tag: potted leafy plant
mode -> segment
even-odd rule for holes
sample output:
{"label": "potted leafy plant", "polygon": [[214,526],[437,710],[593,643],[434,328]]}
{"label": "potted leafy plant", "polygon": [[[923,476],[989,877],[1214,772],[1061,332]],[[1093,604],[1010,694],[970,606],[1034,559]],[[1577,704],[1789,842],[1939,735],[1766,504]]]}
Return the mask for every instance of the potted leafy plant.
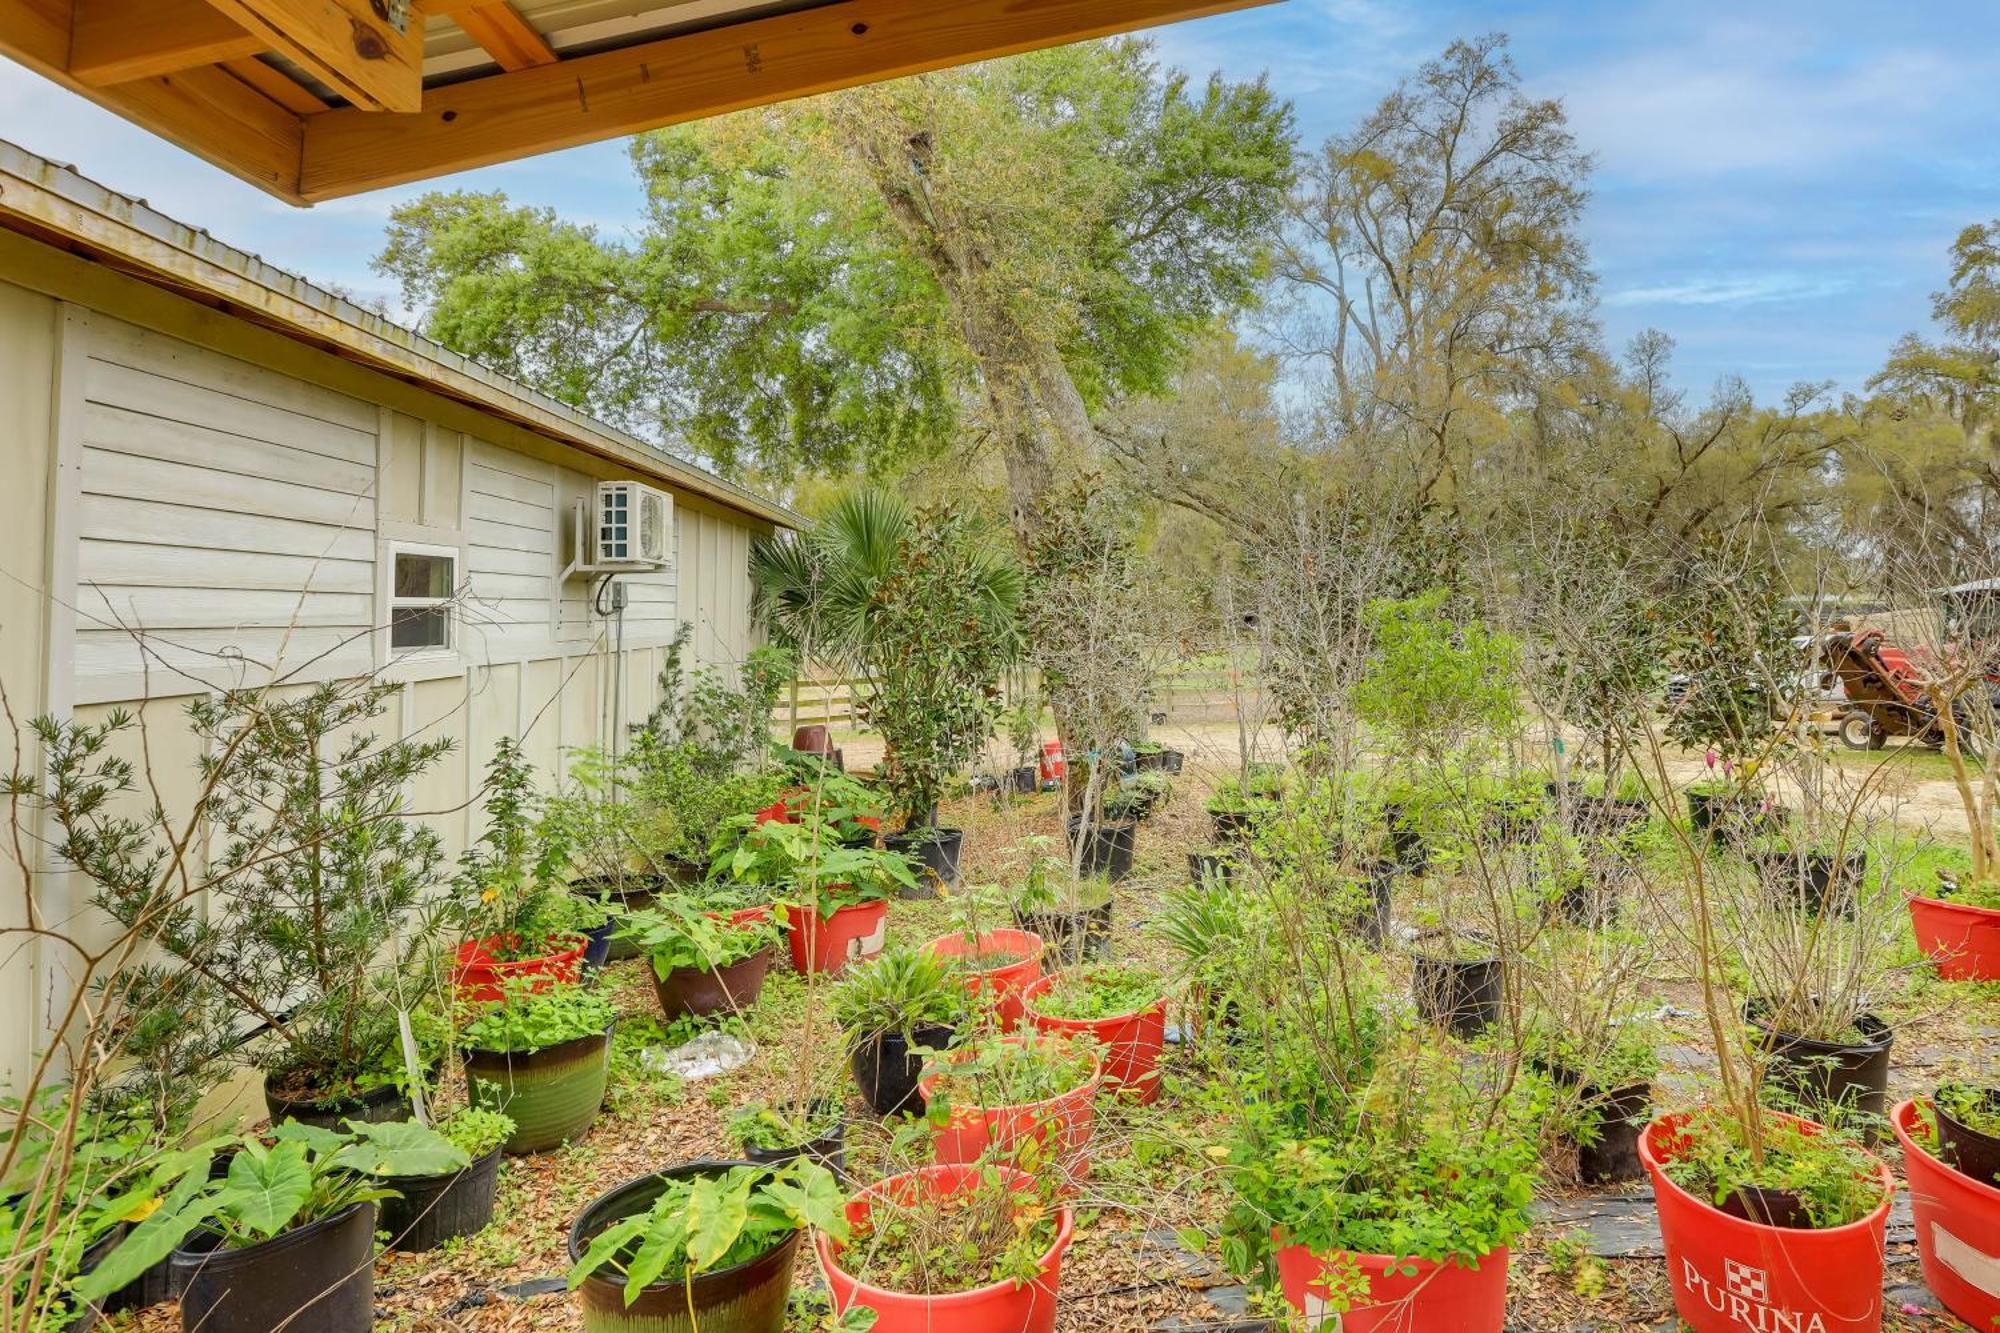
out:
{"label": "potted leafy plant", "polygon": [[697,1333],[783,1333],[797,1247],[807,1227],[838,1240],[849,1234],[839,1187],[826,1169],[802,1157],[780,1165],[701,1161],[638,1177],[597,1198],[579,1214],[568,1235],[570,1289],[579,1293],[586,1333]]}
{"label": "potted leafy plant", "polygon": [[1137,767],[1141,773],[1154,772],[1168,774],[1179,774],[1183,769],[1185,756],[1182,751],[1167,747],[1157,741],[1146,739],[1132,743]]}
{"label": "potted leafy plant", "polygon": [[431,1250],[453,1239],[478,1233],[493,1221],[501,1148],[517,1127],[508,1116],[486,1109],[464,1105],[436,1124],[437,1134],[469,1158],[468,1165],[427,1172],[399,1172],[383,1176],[383,1185],[396,1193],[381,1201],[377,1229],[388,1235],[388,1249],[412,1253]]}
{"label": "potted leafy plant", "polygon": [[1096,876],[1076,877],[1068,860],[1047,855],[1048,837],[1034,836],[1014,849],[1022,866],[1021,881],[1013,902],[1013,916],[1017,926],[1040,937],[1049,951],[1060,961],[1072,963],[1109,954],[1114,902],[1110,881]]}
{"label": "potted leafy plant", "polygon": [[[389,1196],[384,1179],[464,1168],[469,1160],[462,1150],[413,1122],[356,1123],[345,1133],[293,1122],[277,1125],[268,1136],[209,1142],[159,1157],[145,1184],[123,1200],[141,1219],[76,1288],[88,1300],[99,1301],[171,1254],[177,1275],[186,1278],[180,1313],[184,1329],[206,1333],[263,1333],[284,1326],[307,1326],[333,1333],[364,1333],[373,1326],[373,1244],[375,1201]],[[226,1170],[214,1171],[219,1148],[229,1150]]]}
{"label": "potted leafy plant", "polygon": [[746,1107],[731,1118],[726,1131],[748,1160],[766,1165],[784,1162],[806,1156],[840,1176],[845,1174],[844,1136],[845,1120],[841,1102],[832,1096],[813,1096],[776,1105],[756,1104]]}
{"label": "potted leafy plant", "polygon": [[1039,774],[1040,741],[1039,720],[1043,705],[1039,696],[1025,691],[1006,713],[1004,723],[1015,764],[1008,772],[1003,785],[1006,791],[1022,795],[1034,794],[1040,787]]}
{"label": "potted leafy plant", "polygon": [[1022,993],[1040,977],[1044,945],[1040,936],[1022,929],[976,929],[976,921],[963,930],[939,936],[924,947],[956,974],[980,1008],[991,1010],[1002,1031],[1012,1031],[1022,1018]]}
{"label": "potted leafy plant", "polygon": [[1648,991],[1655,952],[1649,934],[1636,929],[1603,926],[1583,929],[1547,929],[1536,938],[1525,957],[1527,968],[1521,1048],[1528,1063],[1549,1078],[1559,1096],[1551,1113],[1576,1151],[1579,1175],[1587,1184],[1638,1179],[1644,1174],[1636,1149],[1638,1133],[1649,1119],[1653,1080],[1658,1070],[1659,1025],[1650,1012]]}
{"label": "potted leafy plant", "polygon": [[1049,1201],[1048,1191],[1025,1172],[994,1166],[938,1165],[884,1179],[858,1192],[846,1206],[847,1236],[821,1231],[815,1243],[837,1317],[872,1311],[881,1333],[911,1333],[948,1326],[969,1333],[1053,1333],[1063,1261],[1075,1230],[1070,1206]]}
{"label": "potted leafy plant", "polygon": [[1254,834],[1258,822],[1274,810],[1277,803],[1277,790],[1275,785],[1266,786],[1254,781],[1247,787],[1240,778],[1232,776],[1224,779],[1204,803],[1213,823],[1215,838],[1220,842],[1245,839]]}
{"label": "potted leafy plant", "polygon": [[783,902],[794,964],[801,973],[839,973],[852,962],[880,952],[886,933],[888,900],[899,888],[914,887],[917,881],[904,857],[892,851],[840,845],[821,822],[810,820],[800,823],[765,822],[755,825],[718,865],[734,883],[764,889]]}
{"label": "potted leafy plant", "polygon": [[512,989],[466,1024],[459,1037],[470,1103],[508,1116],[517,1126],[504,1145],[509,1153],[536,1153],[582,1136],[595,1120],[607,1090],[611,1034],[617,1011],[607,999],[579,985],[541,983],[542,989]]}
{"label": "potted leafy plant", "polygon": [[1102,1081],[1102,1061],[1085,1043],[1024,1029],[1010,1035],[984,1034],[930,1060],[921,1084],[933,1133],[933,1158],[941,1164],[973,1164],[997,1156],[1040,1163],[1066,1179],[1087,1172],[1096,1093]]}
{"label": "potted leafy plant", "polygon": [[1991,1087],[1946,1082],[1932,1099],[1905,1100],[1893,1109],[1890,1120],[1903,1154],[1924,1282],[1949,1312],[1974,1329],[2000,1325],[2000,1296],[1968,1261],[1971,1255],[2000,1253],[2000,1152],[2000,1096]]}
{"label": "potted leafy plant", "polygon": [[1353,1093],[1309,1114],[1287,1097],[1251,1110],[1231,1151],[1231,1182],[1241,1201],[1231,1221],[1247,1250],[1268,1235],[1284,1296],[1292,1308],[1310,1317],[1334,1315],[1368,1325],[1372,1320],[1497,1333],[1504,1321],[1510,1243],[1527,1228],[1538,1166],[1535,1128],[1540,1108],[1531,1081],[1506,1080],[1504,1070],[1462,1064],[1446,1050],[1407,1039],[1389,1049]]}
{"label": "potted leafy plant", "polygon": [[1135,965],[1096,961],[1042,978],[1027,989],[1023,998],[1029,1020],[1042,1032],[1090,1041],[1102,1051],[1104,1086],[1107,1091],[1121,1091],[1144,1104],[1157,1100],[1161,1088],[1157,1065],[1164,1046],[1166,983],[1156,972]]}
{"label": "potted leafy plant", "polygon": [[964,988],[940,959],[926,951],[904,947],[893,947],[847,971],[833,992],[833,1013],[848,1040],[850,1066],[864,1101],[876,1114],[887,1116],[922,1109],[918,1084],[929,1053],[949,1048],[966,1019],[967,998]]}
{"label": "potted leafy plant", "polygon": [[648,908],[628,913],[620,930],[650,962],[655,994],[667,1019],[740,1014],[755,1004],[776,951],[777,931],[767,919],[753,918],[735,921],[678,898],[662,897]]}
{"label": "potted leafy plant", "polygon": [[596,746],[573,751],[566,786],[543,801],[539,825],[544,838],[558,838],[568,850],[567,882],[572,893],[608,908],[611,918],[594,933],[585,961],[592,965],[637,956],[631,939],[616,933],[615,926],[625,912],[647,908],[670,878],[670,862],[682,835],[672,811],[663,805],[634,798],[630,763],[615,761]]}
{"label": "potted leafy plant", "polygon": [[559,823],[538,822],[532,769],[514,738],[502,737],[488,766],[485,793],[486,831],[461,858],[457,884],[469,935],[459,949],[453,978],[462,1000],[496,1001],[510,981],[543,984],[578,981],[592,931],[602,928],[611,915],[606,905],[571,894],[561,876],[570,862],[565,828]]}

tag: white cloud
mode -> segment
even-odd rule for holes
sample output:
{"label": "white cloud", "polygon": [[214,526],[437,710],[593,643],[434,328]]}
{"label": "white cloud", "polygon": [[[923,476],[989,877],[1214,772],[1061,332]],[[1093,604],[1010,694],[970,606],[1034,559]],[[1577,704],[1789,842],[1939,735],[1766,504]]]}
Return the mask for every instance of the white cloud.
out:
{"label": "white cloud", "polygon": [[1615,307],[1649,305],[1700,306],[1735,306],[1824,298],[1850,290],[1854,284],[1842,276],[1770,273],[1732,276],[1703,276],[1657,286],[1622,288],[1603,295],[1602,304]]}

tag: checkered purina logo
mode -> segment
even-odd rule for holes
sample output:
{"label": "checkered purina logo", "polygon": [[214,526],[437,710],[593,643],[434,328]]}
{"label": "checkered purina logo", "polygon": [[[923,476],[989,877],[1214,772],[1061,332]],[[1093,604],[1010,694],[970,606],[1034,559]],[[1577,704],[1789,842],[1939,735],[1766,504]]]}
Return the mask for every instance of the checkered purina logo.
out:
{"label": "checkered purina logo", "polygon": [[1736,1260],[1725,1258],[1725,1286],[1729,1292],[1756,1303],[1765,1303],[1768,1298],[1768,1278],[1765,1270],[1751,1267]]}

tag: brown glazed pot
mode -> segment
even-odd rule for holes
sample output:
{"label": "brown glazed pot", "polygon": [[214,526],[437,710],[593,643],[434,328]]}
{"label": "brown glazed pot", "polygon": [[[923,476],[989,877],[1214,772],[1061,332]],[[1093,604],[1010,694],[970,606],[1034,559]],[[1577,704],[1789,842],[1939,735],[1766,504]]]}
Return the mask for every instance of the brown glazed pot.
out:
{"label": "brown glazed pot", "polygon": [[747,958],[712,970],[692,967],[672,969],[663,979],[655,969],[651,971],[655,992],[664,1015],[670,1020],[686,1016],[702,1017],[743,1012],[755,1004],[775,954],[776,945],[770,945]]}

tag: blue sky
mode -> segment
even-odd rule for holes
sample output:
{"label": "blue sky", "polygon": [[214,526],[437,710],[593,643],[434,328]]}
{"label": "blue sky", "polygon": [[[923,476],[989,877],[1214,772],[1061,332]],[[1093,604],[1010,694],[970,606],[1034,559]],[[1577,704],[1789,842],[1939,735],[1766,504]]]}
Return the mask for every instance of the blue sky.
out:
{"label": "blue sky", "polygon": [[[1570,0],[1533,4],[1476,4],[1439,0],[1289,0],[1267,7],[1157,31],[1163,58],[1195,71],[1268,72],[1274,88],[1293,101],[1308,144],[1350,125],[1403,76],[1455,37],[1503,30],[1531,94],[1562,98],[1577,136],[1599,163],[1584,229],[1600,276],[1600,317],[1612,346],[1651,325],[1678,339],[1677,380],[1699,397],[1720,374],[1740,373],[1768,400],[1796,381],[1830,379],[1857,390],[1899,333],[1927,326],[1929,294],[1943,283],[1946,248],[1959,227],[2000,214],[2000,11],[1988,0],[1895,5],[1844,0],[1647,0],[1617,5]],[[0,60],[0,134],[288,268],[363,296],[394,296],[368,268],[388,207],[420,189],[391,190],[299,211],[277,202],[10,64]],[[616,232],[634,225],[639,200],[619,144],[603,144],[449,178],[434,185],[499,190]]]}

